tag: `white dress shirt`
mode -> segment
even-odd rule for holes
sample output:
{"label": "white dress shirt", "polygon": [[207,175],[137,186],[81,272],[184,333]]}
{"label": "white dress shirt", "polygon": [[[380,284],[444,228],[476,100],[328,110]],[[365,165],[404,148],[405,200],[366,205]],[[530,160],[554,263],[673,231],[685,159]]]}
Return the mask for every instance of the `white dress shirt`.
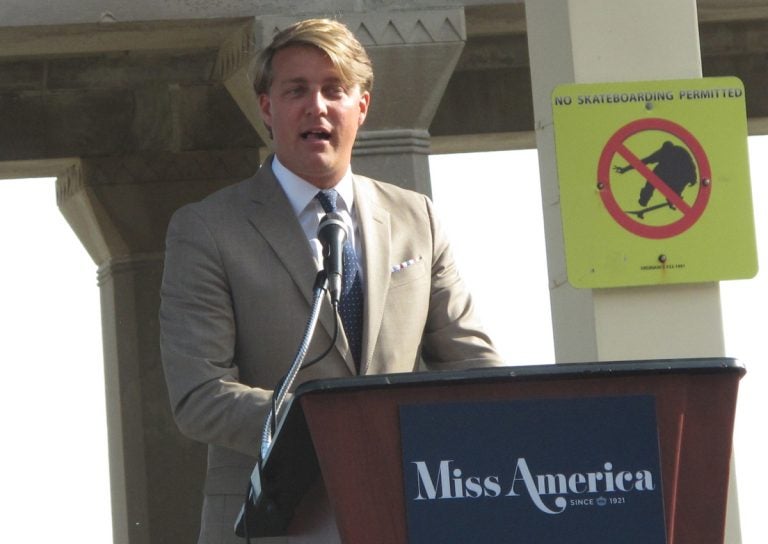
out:
{"label": "white dress shirt", "polygon": [[[315,197],[320,189],[295,174],[286,168],[275,155],[272,164],[272,170],[288,199],[309,242],[317,269],[322,269],[322,247],[317,237],[317,232],[320,221],[325,214],[321,204]],[[337,205],[337,211],[348,225],[352,243],[357,255],[358,267],[361,277],[364,283],[363,252],[354,203],[354,193],[352,172],[350,167],[343,177],[333,188],[338,192]]]}

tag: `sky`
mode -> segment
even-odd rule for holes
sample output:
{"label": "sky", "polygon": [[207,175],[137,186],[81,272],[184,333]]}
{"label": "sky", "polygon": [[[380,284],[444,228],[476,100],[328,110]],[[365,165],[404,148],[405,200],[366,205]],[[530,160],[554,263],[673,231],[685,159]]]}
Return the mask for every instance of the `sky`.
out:
{"label": "sky", "polygon": [[[5,257],[0,272],[0,292],[5,378],[0,397],[0,426],[5,432],[0,454],[0,542],[23,542],[54,534],[60,544],[111,542],[107,445],[99,295],[95,266],[56,207],[54,183],[51,179],[0,180],[0,229]],[[431,157],[433,198],[451,239],[461,273],[470,286],[491,337],[509,364],[554,363],[536,151],[520,151]],[[721,282],[722,307],[727,356],[738,358],[748,369],[740,387],[734,441],[743,543],[767,542],[768,532],[762,507],[768,482],[763,464],[768,455],[763,417],[768,411],[768,345],[764,340],[765,310],[758,304],[768,298],[768,279],[760,272],[755,279]],[[750,144],[752,190],[755,210],[768,207],[768,190],[761,184],[768,176],[768,137],[751,137]],[[768,250],[768,217],[756,214],[758,253],[764,271]],[[471,179],[474,191],[495,197],[469,200],[457,190]],[[479,243],[488,232],[507,232],[498,239]]]}

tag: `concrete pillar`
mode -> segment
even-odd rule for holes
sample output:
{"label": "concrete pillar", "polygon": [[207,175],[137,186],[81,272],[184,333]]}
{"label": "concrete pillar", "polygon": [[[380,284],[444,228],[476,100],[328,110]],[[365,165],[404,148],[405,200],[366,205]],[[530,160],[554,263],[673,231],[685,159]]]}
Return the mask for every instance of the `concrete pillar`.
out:
{"label": "concrete pillar", "polygon": [[159,308],[159,286],[162,273],[162,252],[108,260],[99,267],[106,390],[114,542],[121,543],[165,542],[177,538],[193,543],[197,529],[184,514],[199,508],[202,487],[199,479],[179,478],[184,472],[203,471],[205,466],[205,448],[179,437],[168,409],[159,354],[157,319],[153,319]]}
{"label": "concrete pillar", "polygon": [[369,129],[358,134],[358,138],[353,153],[353,168],[355,172],[374,178],[386,181],[431,196],[431,184],[428,160],[430,145],[430,136],[426,129],[373,130]]}
{"label": "concrete pillar", "polygon": [[[588,290],[572,288],[567,281],[563,243],[551,102],[551,92],[558,84],[573,83],[697,78],[702,76],[699,44],[696,0],[536,0],[526,2],[526,10],[537,144],[539,155],[556,360],[562,362],[724,356],[724,346],[718,283]],[[731,485],[726,542],[740,542],[735,492]],[[682,322],[696,325],[682,328],[676,325]]]}
{"label": "concrete pillar", "polygon": [[354,152],[353,164],[356,171],[407,188],[431,195],[428,159],[430,148],[430,136],[428,130],[464,47],[466,36],[464,13],[462,8],[370,13],[348,21],[368,50],[374,64],[375,82],[370,114],[358,138]]}
{"label": "concrete pillar", "polygon": [[159,352],[159,293],[163,263],[163,241],[170,214],[183,203],[201,198],[217,188],[251,175],[259,165],[254,151],[160,153],[74,161],[57,180],[57,199],[59,207],[99,268],[101,299],[114,542],[118,544],[142,544],[170,542],[194,542],[197,537],[207,448],[181,436],[172,419]]}
{"label": "concrete pillar", "polygon": [[[353,169],[358,173],[381,179],[431,195],[428,164],[429,140],[428,130],[467,39],[463,8],[406,10],[341,14],[340,19],[347,24],[366,48],[374,64],[375,79],[371,111],[357,141],[353,157]],[[221,47],[214,74],[215,79],[221,80],[265,143],[269,140],[258,113],[258,104],[252,89],[252,62],[258,51],[269,43],[274,32],[296,21],[297,17],[278,16],[259,18],[247,23]]]}

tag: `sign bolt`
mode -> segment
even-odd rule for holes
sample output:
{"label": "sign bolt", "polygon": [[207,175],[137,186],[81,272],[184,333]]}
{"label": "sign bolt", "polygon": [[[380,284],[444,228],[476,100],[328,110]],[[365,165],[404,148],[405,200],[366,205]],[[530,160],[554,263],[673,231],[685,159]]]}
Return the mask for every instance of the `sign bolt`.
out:
{"label": "sign bolt", "polygon": [[711,183],[711,181],[712,180],[704,178],[701,183],[705,187],[709,186]]}
{"label": "sign bolt", "polygon": [[664,262],[665,264],[667,260],[667,256],[665,254],[661,254],[658,258],[658,261],[663,264]]}
{"label": "sign bolt", "polygon": [[605,186],[603,182],[598,182],[597,184],[597,188],[600,192],[601,191],[605,188]]}

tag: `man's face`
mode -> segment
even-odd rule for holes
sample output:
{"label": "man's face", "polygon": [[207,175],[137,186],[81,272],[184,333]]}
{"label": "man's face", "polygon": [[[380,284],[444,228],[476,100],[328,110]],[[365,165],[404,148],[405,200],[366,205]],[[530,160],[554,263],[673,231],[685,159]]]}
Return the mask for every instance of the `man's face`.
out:
{"label": "man's face", "polygon": [[290,170],[319,188],[329,188],[336,184],[346,172],[350,164],[352,149],[358,129],[364,121],[370,101],[369,92],[361,93],[359,86],[349,87],[343,84],[339,73],[325,53],[316,47],[298,45],[287,47],[277,52],[273,59],[273,82],[268,92],[259,96],[260,109],[265,123],[272,129],[275,152],[281,162]]}

